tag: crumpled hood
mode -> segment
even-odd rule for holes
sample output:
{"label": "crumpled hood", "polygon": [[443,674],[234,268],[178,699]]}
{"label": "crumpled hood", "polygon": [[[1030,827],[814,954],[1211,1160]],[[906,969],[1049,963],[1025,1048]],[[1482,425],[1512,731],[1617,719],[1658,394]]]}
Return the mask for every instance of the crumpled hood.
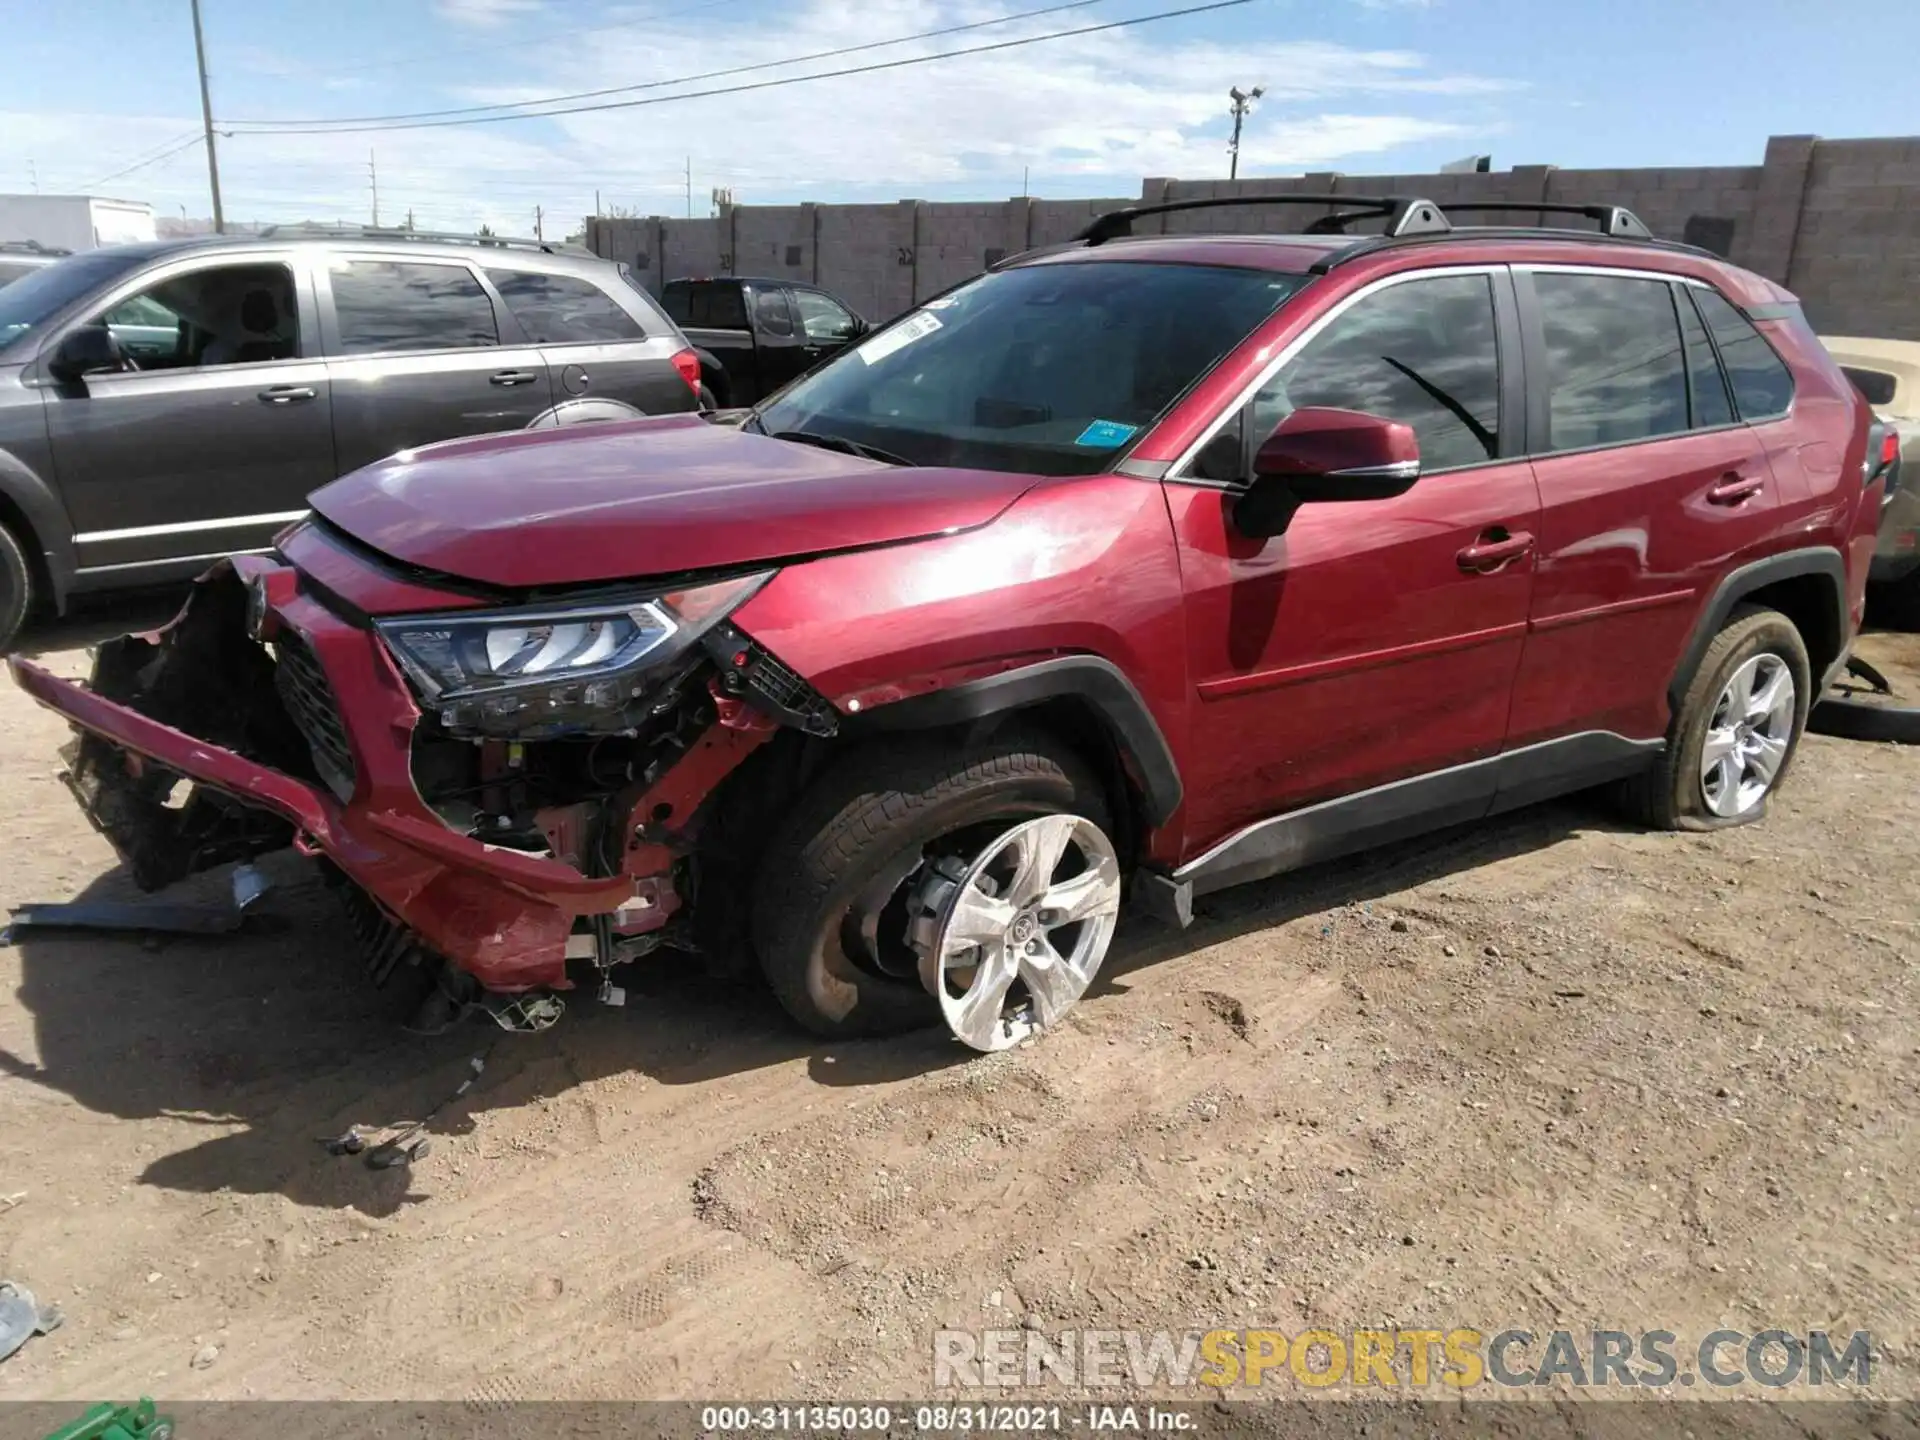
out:
{"label": "crumpled hood", "polygon": [[1038,478],[1032,475],[942,468],[902,468],[711,424],[691,415],[474,437],[406,451],[341,478],[312,495],[315,512],[371,549],[426,570],[506,588],[546,587],[678,573],[893,543],[971,528],[990,522]]}

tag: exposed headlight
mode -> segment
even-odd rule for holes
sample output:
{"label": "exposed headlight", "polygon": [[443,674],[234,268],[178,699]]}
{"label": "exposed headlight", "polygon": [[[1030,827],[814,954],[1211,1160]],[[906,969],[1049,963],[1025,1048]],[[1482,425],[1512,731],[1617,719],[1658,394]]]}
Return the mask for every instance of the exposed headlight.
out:
{"label": "exposed headlight", "polygon": [[449,732],[517,736],[586,733],[624,728],[622,716],[646,690],[653,673],[679,656],[772,577],[768,571],[645,598],[562,607],[486,612],[456,612],[376,621],[375,629],[429,707]]}

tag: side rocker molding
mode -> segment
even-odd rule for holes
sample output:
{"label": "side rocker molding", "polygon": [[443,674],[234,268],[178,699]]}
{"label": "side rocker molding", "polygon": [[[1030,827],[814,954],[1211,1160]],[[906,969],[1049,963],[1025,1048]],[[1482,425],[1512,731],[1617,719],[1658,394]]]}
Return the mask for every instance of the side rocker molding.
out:
{"label": "side rocker molding", "polygon": [[[1831,583],[1841,645],[1834,661],[1834,670],[1844,664],[1847,614],[1845,564],[1838,549],[1823,546],[1798,549],[1760,559],[1729,572],[1718,584],[1697,622],[1668,686],[1670,709],[1676,713],[1706,651],[1736,605],[1748,595],[1777,582],[1809,575],[1823,576]],[[1823,686],[1833,676],[1820,677]]]}
{"label": "side rocker molding", "polygon": [[927,729],[976,721],[1060,698],[1076,698],[1088,704],[1102,717],[1143,788],[1148,824],[1163,826],[1179,807],[1184,789],[1170,747],[1139,692],[1119,668],[1098,656],[1070,654],[880,706],[844,723],[848,729],[895,730]]}
{"label": "side rocker molding", "polygon": [[1191,922],[1193,897],[1447,826],[1475,820],[1634,774],[1652,764],[1665,749],[1664,739],[1635,740],[1607,731],[1590,731],[1554,739],[1315,804],[1249,825],[1171,874],[1149,870],[1138,876],[1137,903],[1146,914],[1182,928]]}

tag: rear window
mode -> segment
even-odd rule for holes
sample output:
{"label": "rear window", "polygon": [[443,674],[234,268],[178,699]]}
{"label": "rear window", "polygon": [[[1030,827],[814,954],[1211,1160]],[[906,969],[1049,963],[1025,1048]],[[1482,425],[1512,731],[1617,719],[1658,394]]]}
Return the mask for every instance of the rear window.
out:
{"label": "rear window", "polygon": [[1791,406],[1794,390],[1791,372],[1756,328],[1715,290],[1690,287],[1717,347],[1731,385],[1741,420],[1763,420],[1784,415]]}
{"label": "rear window", "polygon": [[542,344],[614,342],[645,339],[641,326],[606,293],[590,282],[574,277],[542,273],[489,269],[487,275],[531,340]]}
{"label": "rear window", "polygon": [[484,347],[498,345],[498,331],[491,301],[471,271],[463,265],[342,259],[331,266],[331,281],[341,351],[349,355]]}
{"label": "rear window", "polygon": [[738,283],[688,282],[670,282],[663,290],[663,305],[669,315],[677,324],[699,328],[744,329],[750,328],[741,287]]}
{"label": "rear window", "polygon": [[1881,371],[1852,366],[1842,366],[1842,371],[1871,406],[1880,407],[1892,404],[1897,390],[1897,380],[1895,376]]}

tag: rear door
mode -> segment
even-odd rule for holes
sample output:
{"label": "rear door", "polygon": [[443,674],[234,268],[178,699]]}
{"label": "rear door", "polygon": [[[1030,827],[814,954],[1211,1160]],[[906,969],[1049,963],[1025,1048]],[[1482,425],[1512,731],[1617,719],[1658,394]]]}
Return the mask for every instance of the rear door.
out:
{"label": "rear door", "polygon": [[492,267],[485,276],[528,338],[541,349],[559,400],[591,396],[620,400],[649,414],[681,412],[695,408],[695,394],[675,368],[671,357],[681,348],[678,338],[655,317],[636,291],[622,297],[579,275],[522,268]]}
{"label": "rear door", "polygon": [[318,272],[322,290],[321,313],[334,399],[334,438],[340,474],[405,449],[472,434],[521,428],[554,402],[544,355],[527,340],[511,314],[501,314],[472,267],[460,260],[335,252]]}
{"label": "rear door", "polygon": [[141,341],[133,369],[44,385],[46,424],[54,464],[75,533],[76,564],[84,580],[135,580],[168,564],[263,548],[278,529],[304,512],[307,493],[335,477],[328,374],[320,355],[311,276],[296,253],[267,252],[238,257],[199,257],[166,264],[114,287],[80,323],[103,326]]}
{"label": "rear door", "polygon": [[1697,301],[1720,299],[1705,286],[1662,275],[1576,267],[1538,266],[1515,269],[1529,356],[1529,445],[1542,502],[1538,571],[1510,729],[1513,746],[1582,731],[1610,731],[1635,740],[1663,736],[1668,722],[1666,687],[1709,589],[1719,576],[1760,552],[1804,504],[1804,477],[1777,476],[1768,456],[1769,419],[1785,414],[1791,400],[1791,377],[1757,332],[1733,315],[1764,354],[1741,354],[1740,363],[1773,376],[1753,387],[1744,424]]}

